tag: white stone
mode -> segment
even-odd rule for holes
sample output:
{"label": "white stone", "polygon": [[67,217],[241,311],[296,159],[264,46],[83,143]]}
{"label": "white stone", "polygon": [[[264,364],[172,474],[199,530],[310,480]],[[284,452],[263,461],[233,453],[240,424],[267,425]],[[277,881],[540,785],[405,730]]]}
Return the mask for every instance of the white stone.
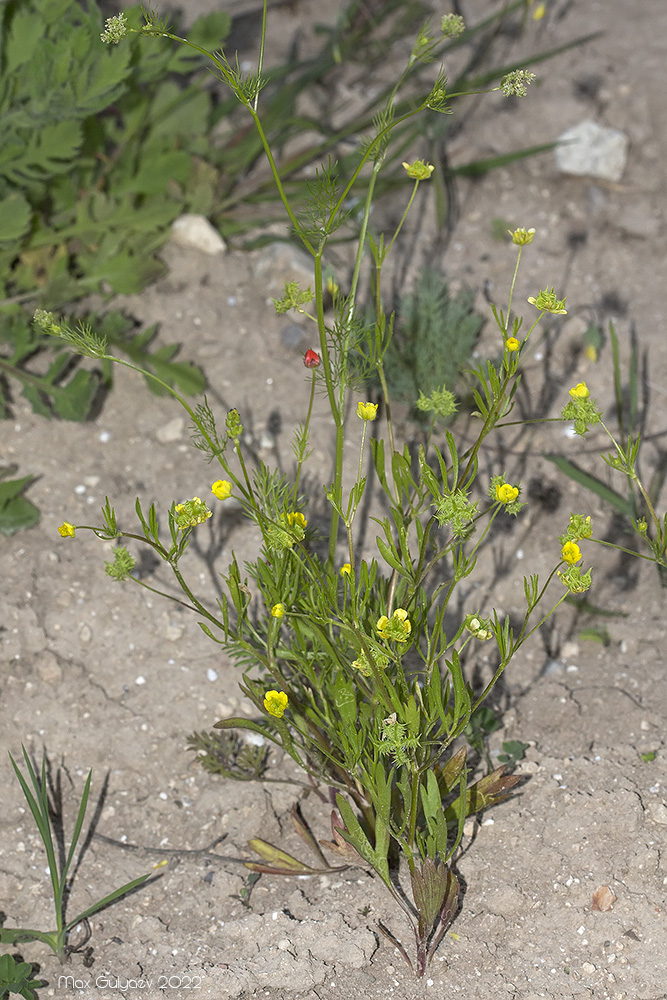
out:
{"label": "white stone", "polygon": [[184,214],[175,220],[172,225],[172,242],[181,246],[194,248],[211,255],[220,254],[226,252],[226,245],[218,232],[204,216],[195,214]]}
{"label": "white stone", "polygon": [[650,815],[654,822],[664,825],[667,825],[667,804],[654,802],[649,804],[648,809]]}
{"label": "white stone", "polygon": [[184,419],[180,416],[174,418],[157,430],[156,435],[157,440],[161,443],[171,443],[177,441],[182,437],[184,425]]}
{"label": "white stone", "polygon": [[590,120],[585,120],[564,131],[558,138],[558,145],[554,151],[557,168],[563,173],[579,176],[589,176],[617,183],[621,180],[627,161],[628,137],[621,131],[604,126]]}

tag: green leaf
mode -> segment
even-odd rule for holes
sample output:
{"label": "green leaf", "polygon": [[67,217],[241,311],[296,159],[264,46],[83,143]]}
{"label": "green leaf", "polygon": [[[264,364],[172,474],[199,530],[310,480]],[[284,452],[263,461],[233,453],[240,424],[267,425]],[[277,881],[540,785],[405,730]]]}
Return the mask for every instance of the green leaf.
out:
{"label": "green leaf", "polygon": [[632,517],[633,513],[632,504],[624,497],[609,487],[603,482],[585,471],[562,456],[548,455],[543,456],[555,465],[562,472],[579,485],[591,491],[623,516]]}
{"label": "green leaf", "polygon": [[[28,528],[39,522],[40,515],[38,509],[21,494],[35,479],[31,476],[27,476],[20,479],[0,481],[0,533],[10,535],[19,530]],[[7,474],[7,470],[0,470],[0,480]]]}
{"label": "green leaf", "polygon": [[29,229],[32,213],[30,206],[24,195],[19,192],[12,192],[0,202],[0,242],[6,242],[20,239]]}
{"label": "green leaf", "polygon": [[102,909],[108,906],[123,896],[146,882],[153,874],[153,872],[149,872],[127,883],[121,887],[115,890],[80,913],[73,919],[67,922],[66,929],[69,931],[82,921]]}
{"label": "green leaf", "polygon": [[415,867],[411,876],[411,881],[413,896],[419,916],[419,935],[422,940],[427,937],[439,916],[449,888],[450,872],[447,866],[441,862],[437,863],[432,858],[426,858],[422,864],[421,869]]}
{"label": "green leaf", "polygon": [[341,836],[356,849],[359,854],[379,875],[385,884],[390,885],[390,880],[387,860],[386,856],[380,856],[372,847],[353,811],[346,799],[338,792],[335,800],[346,829],[339,828]]}
{"label": "green leaf", "polygon": [[220,729],[243,729],[252,731],[261,735],[265,738],[280,746],[280,741],[265,727],[244,718],[231,718],[218,721],[213,726],[213,728]]}

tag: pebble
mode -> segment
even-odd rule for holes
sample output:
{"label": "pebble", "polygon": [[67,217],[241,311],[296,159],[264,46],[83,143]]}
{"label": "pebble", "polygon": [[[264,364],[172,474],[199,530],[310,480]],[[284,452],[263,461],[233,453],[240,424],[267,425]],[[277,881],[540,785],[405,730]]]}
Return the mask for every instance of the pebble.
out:
{"label": "pebble", "polygon": [[253,264],[254,277],[264,286],[267,296],[281,296],[284,292],[284,287],[287,282],[296,281],[302,290],[313,286],[313,264],[310,255],[289,244],[283,243],[273,243],[259,252]]}
{"label": "pebble", "polygon": [[157,440],[161,443],[171,443],[181,439],[183,434],[184,420],[181,416],[174,418],[157,430],[156,435]]}
{"label": "pebble", "polygon": [[167,640],[174,642],[181,638],[185,629],[185,625],[177,624],[178,625],[170,624],[166,626],[164,635]]}
{"label": "pebble", "polygon": [[218,674],[213,668],[207,668],[207,679],[211,682],[215,682],[218,678]]}
{"label": "pebble", "polygon": [[195,214],[184,214],[175,220],[172,226],[172,233],[171,240],[179,246],[190,247],[211,255],[223,254],[226,250],[226,244],[218,232],[204,216]]}
{"label": "pebble", "polygon": [[663,803],[651,802],[648,807],[648,811],[654,822],[663,825],[667,825],[667,806]]}
{"label": "pebble", "polygon": [[554,151],[557,168],[563,173],[572,175],[593,177],[617,183],[621,180],[627,163],[628,137],[621,131],[600,125],[592,120],[584,120],[559,135],[557,140],[559,144]]}
{"label": "pebble", "polygon": [[62,669],[58,663],[54,654],[47,651],[40,658],[37,664],[37,671],[41,680],[46,684],[53,685],[59,684],[62,680],[63,674]]}

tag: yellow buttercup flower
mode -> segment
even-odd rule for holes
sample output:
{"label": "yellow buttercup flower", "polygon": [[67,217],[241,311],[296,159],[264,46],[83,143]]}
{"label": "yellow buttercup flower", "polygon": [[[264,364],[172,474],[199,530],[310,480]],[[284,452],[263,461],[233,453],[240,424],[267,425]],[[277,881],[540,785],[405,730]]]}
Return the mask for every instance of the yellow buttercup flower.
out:
{"label": "yellow buttercup flower", "polygon": [[581,382],[568,391],[573,400],[582,400],[587,399],[590,395],[590,391],[585,382]]}
{"label": "yellow buttercup flower", "polygon": [[348,561],[341,566],[339,573],[340,576],[343,577],[350,575],[352,570],[351,564]]}
{"label": "yellow buttercup flower", "polygon": [[561,556],[563,560],[570,565],[573,565],[582,558],[579,546],[574,541],[568,541],[562,546]]}
{"label": "yellow buttercup flower", "polygon": [[507,483],[496,485],[495,491],[497,500],[504,504],[508,504],[514,501],[519,496],[519,489]]}
{"label": "yellow buttercup flower", "polygon": [[506,347],[509,352],[514,352],[518,350],[520,346],[520,343],[518,339],[514,337],[509,337],[506,342]]}
{"label": "yellow buttercup flower", "polygon": [[286,693],[271,690],[266,692],[264,700],[264,707],[269,714],[277,718],[282,718],[288,705],[288,697]]}
{"label": "yellow buttercup flower", "polygon": [[359,418],[365,421],[372,421],[376,419],[378,407],[378,404],[373,404],[369,402],[363,402],[359,401],[357,408],[357,414]]}
{"label": "yellow buttercup flower", "polygon": [[276,603],[271,609],[271,615],[275,618],[279,619],[285,616],[286,611],[284,603]]}
{"label": "yellow buttercup flower", "polygon": [[514,244],[520,246],[524,246],[532,243],[535,232],[535,228],[526,229],[522,227],[512,231],[508,231]]}
{"label": "yellow buttercup flower", "polygon": [[185,501],[174,506],[175,521],[178,528],[182,530],[196,526],[204,522],[212,516],[212,512],[208,509],[203,501],[198,496]]}
{"label": "yellow buttercup flower", "polygon": [[297,525],[301,528],[305,530],[307,523],[306,517],[300,512],[288,512],[285,516],[287,523],[291,526]]}
{"label": "yellow buttercup flower", "polygon": [[70,523],[65,521],[61,526],[57,529],[59,533],[63,538],[68,537],[75,537],[75,526]]}
{"label": "yellow buttercup flower", "polygon": [[377,630],[383,639],[401,642],[406,642],[411,633],[411,623],[408,618],[408,614],[405,609],[399,608],[393,612],[392,618],[381,616],[376,625]]}
{"label": "yellow buttercup flower", "polygon": [[421,160],[416,160],[410,164],[406,162],[402,163],[403,168],[406,170],[408,177],[419,181],[431,179],[430,178],[436,166],[428,164]]}
{"label": "yellow buttercup flower", "polygon": [[227,499],[231,495],[232,489],[232,485],[229,481],[218,480],[212,484],[211,490],[218,499],[223,500]]}

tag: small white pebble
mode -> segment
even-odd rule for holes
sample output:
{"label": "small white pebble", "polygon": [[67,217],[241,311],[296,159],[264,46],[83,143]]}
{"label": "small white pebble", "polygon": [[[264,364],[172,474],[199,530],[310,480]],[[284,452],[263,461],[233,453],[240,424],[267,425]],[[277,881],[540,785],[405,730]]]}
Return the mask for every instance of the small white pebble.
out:
{"label": "small white pebble", "polygon": [[138,685],[142,685],[146,683],[146,679],[141,675],[139,675],[135,680],[135,684]]}
{"label": "small white pebble", "polygon": [[524,557],[524,551],[521,549],[517,549],[515,555],[518,560],[522,560]]}
{"label": "small white pebble", "polygon": [[82,495],[86,493],[86,486],[83,484],[78,484],[74,489],[74,493],[78,495]]}
{"label": "small white pebble", "polygon": [[110,439],[111,435],[109,431],[102,431],[98,437],[99,441],[103,443],[107,443]]}
{"label": "small white pebble", "polygon": [[167,793],[163,792],[160,792],[159,794],[159,798],[163,800],[167,800],[168,796]]}
{"label": "small white pebble", "polygon": [[215,682],[218,678],[218,674],[213,668],[207,668],[207,679],[211,682]]}

